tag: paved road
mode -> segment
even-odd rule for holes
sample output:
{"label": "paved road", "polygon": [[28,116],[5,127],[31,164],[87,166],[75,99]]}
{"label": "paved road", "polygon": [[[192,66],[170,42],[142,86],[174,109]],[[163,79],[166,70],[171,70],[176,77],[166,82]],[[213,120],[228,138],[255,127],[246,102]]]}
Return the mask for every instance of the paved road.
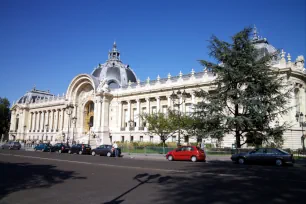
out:
{"label": "paved road", "polygon": [[300,165],[280,167],[270,166],[248,165],[242,166],[223,161],[211,161],[206,163],[176,162],[170,162],[163,160],[142,160],[79,155],[18,151],[2,151],[0,153],[0,203],[2,204],[67,203],[83,204],[122,203],[140,204],[151,203],[213,203],[217,204],[227,203],[231,204],[248,203],[303,203],[306,198],[306,166]]}

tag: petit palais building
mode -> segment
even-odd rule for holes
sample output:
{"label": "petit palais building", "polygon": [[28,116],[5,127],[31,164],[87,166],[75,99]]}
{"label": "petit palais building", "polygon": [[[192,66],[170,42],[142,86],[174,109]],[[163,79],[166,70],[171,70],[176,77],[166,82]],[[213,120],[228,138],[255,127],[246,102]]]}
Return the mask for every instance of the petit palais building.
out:
{"label": "petit palais building", "polygon": [[[213,73],[206,69],[201,72],[196,72],[192,69],[190,73],[184,75],[181,71],[176,77],[169,74],[165,79],[158,76],[155,80],[146,79],[143,83],[138,79],[135,72],[129,66],[122,63],[116,44],[115,42],[112,49],[108,54],[108,60],[103,64],[99,64],[91,73],[78,75],[73,78],[68,86],[65,95],[55,95],[47,91],[38,90],[34,88],[15,102],[11,108],[11,118],[9,140],[49,141],[53,144],[57,142],[71,142],[89,144],[94,147],[101,144],[109,144],[115,141],[129,141],[160,142],[159,136],[147,134],[147,125],[138,115],[142,113],[166,112],[168,108],[174,108],[170,95],[177,90],[185,90],[189,95],[179,107],[181,112],[191,112],[194,104],[201,100],[195,97],[194,91],[200,88],[208,91],[214,89],[212,83],[216,77]],[[291,56],[282,51],[278,59],[273,62],[272,69],[279,70],[287,76],[287,84],[294,87],[291,104],[295,107],[279,122],[290,121],[293,127],[284,133],[285,141],[283,147],[295,149],[302,148],[302,130],[306,118],[306,73],[303,56],[298,56],[295,61],[291,60]],[[267,39],[254,35],[253,42],[262,54],[277,51],[274,47],[268,43]],[[226,135],[223,140],[216,145],[220,147],[231,147],[235,142],[234,135]],[[180,142],[195,142],[196,138],[183,137]],[[169,142],[178,142],[178,136],[174,136],[168,139]],[[204,143],[218,143],[211,139],[205,139]]]}

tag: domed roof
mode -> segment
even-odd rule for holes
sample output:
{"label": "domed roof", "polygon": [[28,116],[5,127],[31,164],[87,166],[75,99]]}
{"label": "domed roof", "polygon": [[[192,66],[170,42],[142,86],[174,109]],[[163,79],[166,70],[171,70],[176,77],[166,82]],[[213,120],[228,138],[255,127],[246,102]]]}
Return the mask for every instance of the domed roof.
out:
{"label": "domed roof", "polygon": [[[276,54],[278,51],[275,47],[270,44],[269,43],[266,38],[260,38],[257,34],[257,29],[258,28],[254,27],[253,32],[253,37],[252,42],[254,43],[254,47],[258,50],[259,54],[259,58],[263,57],[267,55]],[[279,60],[280,59],[279,56],[275,56],[275,57],[272,61],[272,63],[277,63]]]}
{"label": "domed roof", "polygon": [[22,103],[33,103],[38,99],[42,98],[46,98],[54,96],[53,94],[49,93],[49,91],[44,91],[38,90],[34,87],[31,91],[28,92],[17,101],[17,103],[21,104]]}
{"label": "domed roof", "polygon": [[120,54],[118,50],[117,49],[116,43],[114,43],[112,51],[109,52],[108,59],[104,64],[99,64],[99,66],[93,70],[92,75],[100,80],[106,80],[110,88],[115,88],[127,85],[129,81],[134,82],[136,82],[137,77],[136,76],[132,69],[127,65],[123,64],[120,59]]}

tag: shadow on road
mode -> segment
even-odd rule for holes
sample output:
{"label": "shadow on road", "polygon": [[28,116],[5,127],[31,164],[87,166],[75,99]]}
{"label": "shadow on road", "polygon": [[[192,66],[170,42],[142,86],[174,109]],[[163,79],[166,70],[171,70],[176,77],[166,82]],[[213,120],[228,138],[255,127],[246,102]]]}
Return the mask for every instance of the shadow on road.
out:
{"label": "shadow on road", "polygon": [[172,178],[169,176],[162,176],[159,174],[155,174],[151,175],[147,173],[143,173],[145,174],[140,174],[136,175],[133,179],[138,181],[139,183],[135,186],[123,193],[118,196],[112,200],[108,202],[104,202],[103,204],[118,204],[124,202],[124,200],[118,200],[121,198],[126,195],[132,191],[145,184],[153,184],[151,183],[163,184],[167,183]]}
{"label": "shadow on road", "polygon": [[9,194],[15,192],[27,189],[40,188],[47,188],[59,183],[61,183],[68,179],[87,179],[84,177],[77,177],[74,171],[65,171],[59,170],[55,168],[57,166],[49,165],[37,165],[26,163],[8,163],[0,162],[0,173],[1,177],[0,186],[0,199],[3,198]]}
{"label": "shadow on road", "polygon": [[190,173],[176,173],[172,175],[172,182],[168,185],[160,185],[159,193],[160,197],[155,199],[156,203],[216,203],[232,204],[253,203],[303,203],[306,195],[306,184],[305,169],[288,166],[280,167],[265,165],[241,165],[224,162],[216,162],[208,166],[200,163],[182,170],[188,171]]}

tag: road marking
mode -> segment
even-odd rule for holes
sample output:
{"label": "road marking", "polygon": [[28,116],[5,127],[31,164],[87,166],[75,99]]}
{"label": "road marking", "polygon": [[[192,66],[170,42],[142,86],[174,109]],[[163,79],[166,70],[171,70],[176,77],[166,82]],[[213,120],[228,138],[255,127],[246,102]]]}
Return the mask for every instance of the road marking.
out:
{"label": "road marking", "polygon": [[[0,155],[7,156],[12,156],[24,158],[29,158],[36,159],[53,161],[64,162],[81,164],[90,165],[102,166],[109,167],[126,168],[131,169],[161,171],[165,172],[180,173],[189,173],[189,176],[205,176],[226,177],[235,177],[235,179],[259,179],[269,181],[273,181],[270,179],[257,176],[243,176],[232,174],[217,173],[209,172],[193,172],[181,170],[161,169],[154,168],[138,167],[126,166],[107,164],[103,164],[93,163],[89,162],[75,161],[60,159],[49,158],[33,156],[27,156],[23,155],[13,154],[0,153]],[[301,180],[285,179],[276,179],[278,180],[294,182],[297,182],[306,183],[306,181]]]}
{"label": "road marking", "polygon": [[126,166],[107,164],[103,164],[93,163],[89,162],[75,161],[60,159],[49,158],[32,156],[27,156],[14,154],[10,154],[0,153],[0,155],[7,156],[12,156],[24,158],[29,158],[36,159],[53,161],[64,162],[81,164],[92,165],[102,166],[109,167],[125,168],[134,169],[148,170],[161,171],[167,172],[184,173],[188,173],[188,171],[177,170],[165,169],[150,168],[142,167],[138,167]]}

